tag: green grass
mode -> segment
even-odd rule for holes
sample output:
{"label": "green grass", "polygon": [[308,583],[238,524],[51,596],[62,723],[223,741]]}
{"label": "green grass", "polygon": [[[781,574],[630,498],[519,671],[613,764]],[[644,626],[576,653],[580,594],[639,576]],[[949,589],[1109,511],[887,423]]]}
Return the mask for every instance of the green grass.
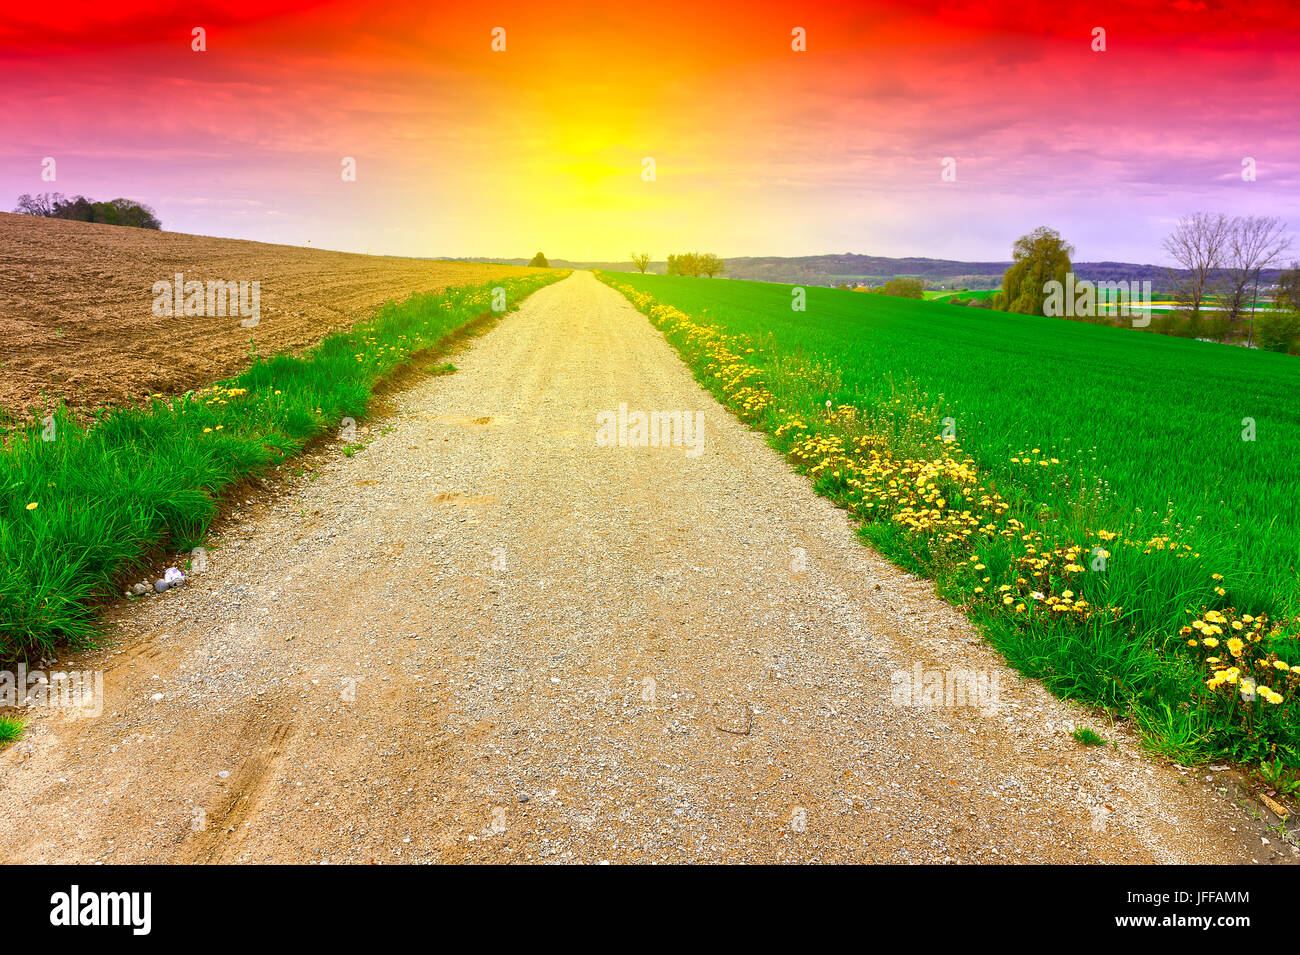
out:
{"label": "green grass", "polygon": [[[806,288],[806,311],[792,311],[792,286],[606,272],[601,277],[634,291],[634,303],[655,316],[638,292],[739,339],[735,350],[775,397],[772,405],[746,417],[786,453],[795,452],[799,434],[870,433],[899,458],[935,460],[947,446],[977,469],[981,486],[1000,496],[1009,510],[960,546],[917,531],[896,519],[898,506],[869,511],[862,492],[795,459],[816,478],[816,487],[862,517],[862,537],[901,565],[935,578],[943,596],[963,606],[1014,666],[1064,695],[1132,716],[1154,747],[1181,758],[1229,757],[1252,762],[1277,752],[1290,764],[1300,763],[1299,704],[1271,713],[1267,726],[1244,711],[1207,698],[1204,662],[1186,649],[1181,629],[1206,608],[1283,619],[1300,612],[1300,496],[1294,476],[1300,457],[1300,363],[1291,357],[1087,324],[832,289]],[[1069,590],[1107,613],[1056,621],[991,600],[1000,588]],[[1016,575],[1029,547],[1079,546],[1088,565],[1103,532],[1117,535],[1104,563],[1063,577],[1054,566],[1024,588]],[[662,316],[655,319],[707,386],[728,401],[728,384],[710,374],[706,352]],[[1292,626],[1261,644],[1300,665]],[[826,413],[827,402],[861,411],[859,432],[846,431]],[[956,435],[952,446],[939,441],[947,418]],[[782,434],[777,430],[795,418],[806,427]],[[1006,531],[1011,517],[1024,524],[1023,533]],[[1243,440],[1243,429],[1253,426],[1255,441]]]}
{"label": "green grass", "polygon": [[24,728],[24,722],[14,717],[0,716],[0,750],[17,741],[21,738]]}
{"label": "green grass", "polygon": [[1095,732],[1090,729],[1081,727],[1076,729],[1072,734],[1072,738],[1083,745],[1091,747],[1096,747],[1105,745],[1105,740]]}
{"label": "green grass", "polygon": [[119,591],[117,585],[162,547],[188,549],[200,544],[226,490],[245,478],[275,466],[349,417],[362,417],[374,387],[410,365],[411,357],[439,347],[469,323],[490,316],[492,287],[503,286],[511,309],[533,291],[563,276],[558,271],[451,289],[387,304],[370,320],[329,337],[302,356],[255,357],[246,372],[201,391],[169,399],[154,398],[148,406],[102,411],[85,426],[61,408],[55,415],[54,440],[43,440],[39,424],[11,437],[0,458],[0,660],[46,656],[61,644],[76,648],[92,644],[98,635],[95,602]]}

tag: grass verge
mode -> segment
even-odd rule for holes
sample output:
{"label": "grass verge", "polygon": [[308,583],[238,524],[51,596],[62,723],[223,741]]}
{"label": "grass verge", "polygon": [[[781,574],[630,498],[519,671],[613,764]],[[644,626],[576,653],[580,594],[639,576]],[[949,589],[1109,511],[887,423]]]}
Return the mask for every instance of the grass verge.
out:
{"label": "grass verge", "polygon": [[13,436],[0,455],[0,660],[42,658],[62,644],[74,649],[92,645],[97,637],[95,602],[116,592],[116,584],[161,547],[188,549],[200,544],[226,489],[283,461],[348,417],[360,418],[376,388],[411,366],[411,359],[438,347],[466,325],[494,315],[494,288],[502,288],[510,311],[531,293],[568,273],[552,272],[445,290],[386,305],[370,320],[328,337],[302,356],[257,357],[241,375],[171,399],[155,395],[148,406],[103,410],[83,424],[61,407],[48,421]]}

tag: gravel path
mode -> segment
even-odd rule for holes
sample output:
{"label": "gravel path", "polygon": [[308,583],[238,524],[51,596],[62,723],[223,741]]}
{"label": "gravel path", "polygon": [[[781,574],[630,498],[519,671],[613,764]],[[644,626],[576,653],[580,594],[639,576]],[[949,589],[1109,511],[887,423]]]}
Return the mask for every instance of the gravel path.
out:
{"label": "gravel path", "polygon": [[[324,449],[311,475],[244,504],[219,527],[207,570],[183,589],[114,607],[107,616],[119,645],[60,665],[105,668],[106,706],[98,719],[39,714],[26,741],[0,755],[0,857],[10,861],[415,862],[491,861],[1266,862],[1293,852],[1233,804],[1216,777],[1148,760],[1129,735],[1017,678],[927,583],[897,569],[857,542],[845,515],[820,498],[764,442],[718,407],[644,318],[587,272],[537,292],[519,310],[456,357],[457,374],[419,380],[358,435],[369,447],[352,458]],[[597,412],[634,410],[702,412],[701,454],[684,447],[597,447]],[[898,676],[968,670],[996,680],[996,706],[904,706]],[[1090,725],[1119,747],[1085,748],[1068,737],[1075,725]]]}

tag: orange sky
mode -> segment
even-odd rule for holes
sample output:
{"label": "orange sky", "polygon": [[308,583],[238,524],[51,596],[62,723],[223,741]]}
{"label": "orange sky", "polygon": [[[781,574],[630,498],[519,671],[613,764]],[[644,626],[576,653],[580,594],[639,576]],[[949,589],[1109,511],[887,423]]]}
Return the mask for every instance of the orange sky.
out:
{"label": "orange sky", "polygon": [[[550,255],[574,259],[623,258],[633,249],[709,248],[726,255],[851,251],[1003,260],[1015,236],[1041,223],[1055,226],[1077,245],[1081,259],[1159,259],[1159,240],[1175,217],[1200,208],[1291,214],[1300,226],[1300,125],[1295,122],[1297,18],[1286,5],[1167,4],[816,5],[769,2],[738,4],[430,3],[101,4],[56,2],[9,8],[0,22],[0,202],[8,207],[21,191],[137,197],[155,206],[168,229],[413,255]],[[1107,28],[1107,53],[1090,50],[1091,29]],[[940,160],[956,158],[957,182],[940,181]],[[790,49],[795,25],[807,29],[807,53]],[[59,163],[54,184],[39,178],[46,155]],[[207,51],[190,50],[194,26],[207,29]],[[357,181],[341,181],[340,162],[355,157]],[[1243,183],[1239,163],[1256,159],[1258,179]],[[506,29],[506,52],[491,51],[491,30]],[[657,163],[654,183],[640,175],[647,155]]]}

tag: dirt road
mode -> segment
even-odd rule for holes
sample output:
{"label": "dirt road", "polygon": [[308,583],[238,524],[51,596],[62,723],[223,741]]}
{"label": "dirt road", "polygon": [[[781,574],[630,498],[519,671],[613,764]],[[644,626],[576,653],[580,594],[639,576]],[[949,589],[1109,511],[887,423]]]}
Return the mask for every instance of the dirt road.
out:
{"label": "dirt road", "polygon": [[[358,437],[369,446],[353,458],[323,451],[314,478],[245,504],[222,525],[206,570],[184,589],[115,608],[108,617],[119,646],[60,666],[105,668],[106,707],[98,719],[38,714],[27,740],[0,756],[0,859],[28,862],[880,861],[1263,862],[1292,854],[1196,772],[1151,761],[1133,739],[1004,670],[961,615],[857,542],[845,515],[816,496],[776,453],[717,406],[639,313],[586,272],[544,289],[455,359],[458,373],[415,383]],[[684,446],[597,446],[597,414],[636,410],[702,412],[699,454]],[[996,681],[996,706],[908,707],[898,693],[919,672],[968,671]],[[1084,722],[1119,747],[1083,748],[1068,733]]]}

